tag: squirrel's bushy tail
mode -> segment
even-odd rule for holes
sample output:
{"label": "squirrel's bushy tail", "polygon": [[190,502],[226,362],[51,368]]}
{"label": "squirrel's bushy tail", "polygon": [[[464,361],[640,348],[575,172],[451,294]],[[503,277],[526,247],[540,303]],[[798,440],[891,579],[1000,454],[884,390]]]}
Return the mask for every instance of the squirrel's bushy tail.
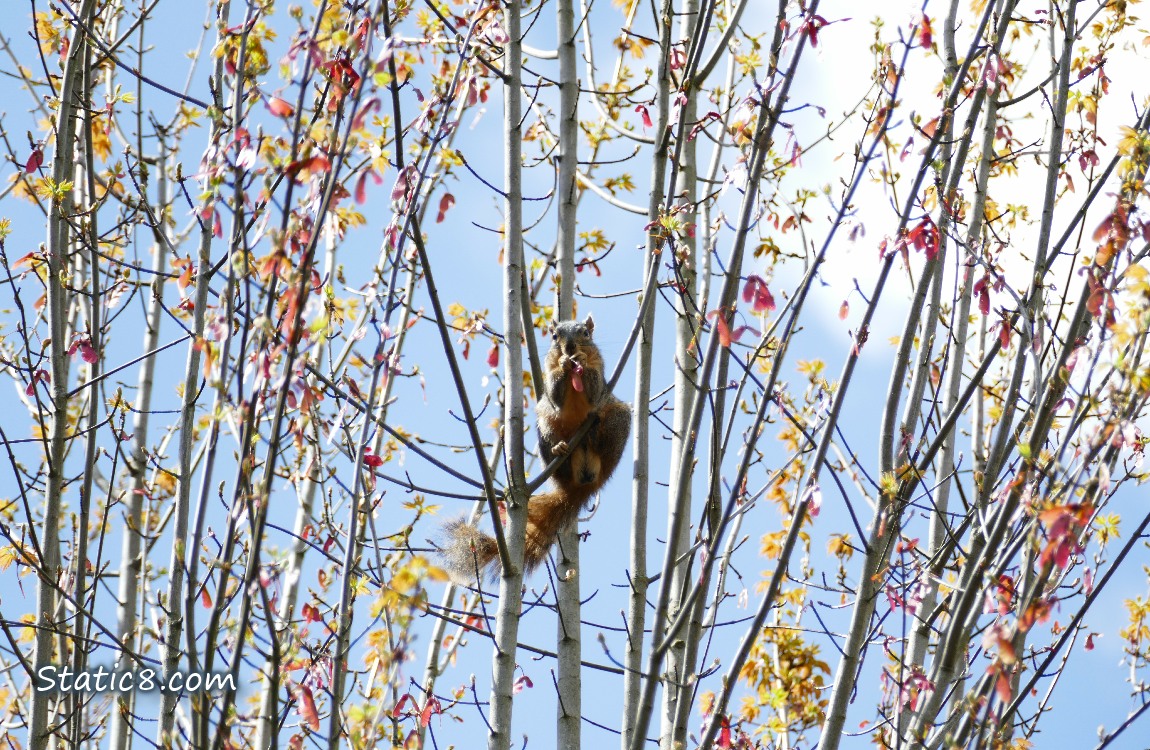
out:
{"label": "squirrel's bushy tail", "polygon": [[484,534],[474,525],[461,518],[446,523],[442,529],[443,539],[439,546],[443,563],[454,582],[462,584],[474,584],[477,578],[490,578],[492,563],[498,562],[498,550],[494,538]]}
{"label": "squirrel's bushy tail", "polygon": [[[494,538],[462,519],[457,519],[446,524],[443,529],[444,540],[440,550],[445,566],[456,582],[473,585],[478,577],[493,580],[499,573],[498,549]],[[532,571],[544,561],[560,529],[577,515],[591,493],[551,491],[530,497],[528,507],[528,520],[524,556],[525,573]]]}

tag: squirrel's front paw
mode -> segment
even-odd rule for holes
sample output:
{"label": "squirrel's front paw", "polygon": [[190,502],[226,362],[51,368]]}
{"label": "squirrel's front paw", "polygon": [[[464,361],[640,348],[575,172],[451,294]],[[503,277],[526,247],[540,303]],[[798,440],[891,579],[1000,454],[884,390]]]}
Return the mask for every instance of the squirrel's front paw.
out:
{"label": "squirrel's front paw", "polygon": [[555,456],[559,457],[567,455],[569,453],[570,449],[566,441],[560,441],[551,447],[551,453]]}

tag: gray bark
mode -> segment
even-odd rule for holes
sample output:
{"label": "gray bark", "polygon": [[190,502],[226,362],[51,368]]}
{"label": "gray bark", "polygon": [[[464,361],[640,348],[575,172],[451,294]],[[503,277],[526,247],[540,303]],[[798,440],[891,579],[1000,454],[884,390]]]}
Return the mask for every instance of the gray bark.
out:
{"label": "gray bark", "polygon": [[[670,453],[670,473],[668,483],[668,508],[673,508],[680,483],[679,471],[686,466],[688,474],[694,474],[694,464],[682,461],[682,454],[692,443],[688,436],[691,403],[698,387],[697,376],[698,362],[690,350],[703,320],[696,297],[698,256],[695,237],[685,235],[676,244],[674,266],[680,291],[674,298],[675,325],[674,366],[674,411]],[[701,634],[701,621],[694,615],[683,635],[668,652],[666,670],[668,680],[662,695],[660,748],[669,749],[686,742],[685,710],[690,702],[697,642]],[[696,139],[683,142],[672,200],[686,207],[685,220],[698,223]],[[688,555],[675,567],[671,581],[672,591],[668,618],[673,621],[679,615],[679,607],[692,583],[692,556]],[[699,10],[698,0],[684,0],[680,10],[680,40],[689,43]],[[669,553],[680,559],[691,544],[690,523],[679,524],[678,537],[668,540]],[[698,95],[691,90],[683,107],[681,123],[694,123],[698,117]],[[691,516],[692,500],[691,483],[689,478],[679,507]],[[722,406],[715,404],[715,416],[722,415]],[[673,515],[668,513],[668,530],[673,526]],[[712,446],[718,428],[712,424]]]}
{"label": "gray bark", "polygon": [[[72,239],[69,223],[72,202],[66,196],[52,200],[48,218],[47,256],[48,264],[46,309],[52,341],[50,351],[51,383],[51,413],[43,523],[40,538],[41,549],[40,572],[36,585],[36,624],[34,654],[34,667],[37,672],[65,655],[54,653],[53,639],[57,634],[57,592],[62,572],[60,525],[68,425],[68,346],[67,334],[69,294],[62,279],[69,265]],[[63,71],[61,92],[55,125],[56,147],[52,167],[52,179],[57,186],[73,180],[76,155],[78,109],[84,106],[82,87],[87,40],[83,32],[78,30],[74,33]],[[28,720],[30,750],[44,750],[50,744],[49,717],[54,697],[48,692],[33,691]],[[85,0],[79,13],[82,25],[90,26],[94,17],[95,0]]]}
{"label": "gray bark", "polygon": [[[521,285],[523,266],[521,97],[522,64],[521,0],[510,0],[505,7],[506,32],[509,38],[504,57],[506,78],[504,92],[504,225],[505,235],[503,287],[504,298],[503,319],[506,350],[504,369],[505,438],[507,475],[507,556],[502,560],[499,602],[496,621],[490,712],[489,750],[510,750],[517,642],[521,611],[524,549],[528,500],[524,470],[524,414],[523,410]],[[497,528],[501,520],[496,514],[491,520]]]}
{"label": "gray bark", "polygon": [[[140,581],[146,561],[141,552],[145,519],[144,510],[144,490],[146,482],[149,417],[155,374],[156,357],[149,357],[142,363],[134,405],[132,461],[129,465],[130,481],[124,499],[126,506],[123,518],[123,533],[118,594],[117,635],[124,644],[136,651],[140,634],[138,619]],[[153,282],[147,316],[143,351],[154,351],[158,346],[163,307],[164,276],[158,275],[165,271],[167,248],[158,238],[153,245],[151,267],[158,272]],[[116,695],[115,705],[110,715],[109,738],[111,750],[125,750],[132,730],[125,714],[134,706],[134,693]],[[161,156],[158,174],[158,204],[163,207],[168,205],[167,159]],[[127,660],[125,654],[119,654],[115,666],[118,671],[126,668]],[[168,228],[165,222],[156,230],[166,235]]]}
{"label": "gray bark", "polygon": [[[189,537],[190,507],[192,484],[193,435],[196,429],[196,411],[201,373],[201,351],[195,344],[196,339],[202,338],[205,326],[211,267],[212,227],[206,221],[199,235],[192,329],[193,340],[189,347],[183,382],[183,395],[179,421],[177,489],[174,501],[175,513],[172,531],[174,541],[169,564],[169,581],[163,604],[166,616],[162,648],[162,673],[166,677],[179,670],[183,652],[185,587],[187,583],[185,542]],[[174,745],[176,707],[180,694],[172,692],[163,692],[160,698],[160,712],[156,741],[162,748]],[[219,98],[224,77],[224,61],[219,59],[213,73],[214,88]],[[213,121],[209,138],[213,142],[219,138],[227,125],[222,115]],[[231,4],[226,0],[220,4],[220,34],[224,33]],[[236,102],[243,99],[237,90],[234,95]]]}
{"label": "gray bark", "polygon": [[[555,312],[556,320],[565,321],[575,317],[574,303],[575,249],[577,229],[578,91],[575,19],[573,0],[556,0],[560,100],[559,104],[558,205],[557,265],[558,280]],[[578,750],[581,744],[581,615],[580,588],[581,574],[578,523],[573,519],[559,534],[555,549],[558,622],[557,643],[558,669],[557,750]]]}

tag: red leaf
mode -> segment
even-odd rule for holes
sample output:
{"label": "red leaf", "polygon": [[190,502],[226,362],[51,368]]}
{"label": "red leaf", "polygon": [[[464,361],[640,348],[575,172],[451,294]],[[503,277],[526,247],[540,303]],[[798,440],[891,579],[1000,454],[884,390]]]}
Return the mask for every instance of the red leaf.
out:
{"label": "red leaf", "polygon": [[845,320],[849,313],[849,301],[844,300],[840,306],[838,316],[840,320]]}
{"label": "red leaf", "polygon": [[932,260],[936,257],[939,247],[939,233],[937,227],[928,215],[913,229],[907,234],[907,242],[914,245],[916,250],[925,252],[928,260]]}
{"label": "red leaf", "polygon": [[742,335],[749,331],[755,330],[749,326],[741,326],[731,333],[731,339],[733,342],[737,342],[741,339]]}
{"label": "red leaf", "polygon": [[43,257],[41,253],[34,251],[29,253],[28,253],[12,263],[12,268],[26,264],[31,267],[33,267],[39,262],[43,262]]}
{"label": "red leaf", "polygon": [[375,468],[380,466],[384,463],[384,459],[380,456],[370,453],[369,453],[364,456],[363,463],[370,468]]}
{"label": "red leaf", "polygon": [[984,275],[984,277],[975,283],[973,291],[979,298],[979,306],[980,312],[984,315],[989,314],[990,308],[990,301],[989,292],[990,280],[988,275]]}
{"label": "red leaf", "polygon": [[1015,590],[1014,582],[1012,577],[1004,574],[1000,576],[999,582],[996,586],[996,598],[998,601],[998,614],[1005,615],[1011,610],[1014,598]]}
{"label": "red leaf", "polygon": [[81,357],[87,364],[94,364],[98,359],[98,354],[88,339],[80,342],[79,347]]}
{"label": "red leaf", "polygon": [[487,363],[493,370],[499,366],[499,347],[497,343],[493,343],[491,348],[489,351],[487,359]]}
{"label": "red leaf", "polygon": [[184,292],[192,284],[193,266],[189,259],[176,257],[172,262],[172,266],[177,269],[181,269],[181,273],[177,278],[177,286],[182,297]]}
{"label": "red leaf", "polygon": [[376,173],[374,169],[368,169],[360,175],[356,183],[355,190],[355,201],[360,204],[366,202],[366,181],[369,175],[377,186],[382,183],[382,177]]}
{"label": "red leaf", "polygon": [[455,204],[455,197],[450,193],[445,193],[440,200],[436,222],[439,223],[443,222],[447,211]]}
{"label": "red leaf", "polygon": [[900,161],[905,161],[906,157],[910,154],[914,141],[913,137],[908,140],[900,154]]}
{"label": "red leaf", "polygon": [[584,390],[584,385],[582,377],[583,367],[580,363],[574,361],[571,376],[571,384],[575,391],[582,393]]}
{"label": "red leaf", "polygon": [[804,23],[802,29],[808,35],[812,47],[817,47],[818,41],[818,32],[829,23],[824,18],[818,15],[814,15]]}
{"label": "red leaf", "polygon": [[750,302],[754,296],[754,282],[758,280],[762,281],[756,276],[750,276],[745,283],[742,294],[742,298],[744,302]]}
{"label": "red leaf", "polygon": [[766,284],[762,284],[756,291],[755,300],[753,308],[756,312],[764,311],[768,312],[773,311],[776,307],[774,298]]}
{"label": "red leaf", "polygon": [[1014,664],[1018,661],[1013,642],[1010,638],[1002,637],[998,639],[999,655],[999,659],[1006,664]]}
{"label": "red leaf", "polygon": [[318,155],[310,158],[296,161],[289,165],[285,170],[290,176],[298,178],[299,173],[305,171],[310,175],[314,173],[322,173],[330,171],[331,167],[331,162],[326,156]]}
{"label": "red leaf", "polygon": [[526,688],[532,688],[533,684],[530,678],[525,674],[517,678],[513,686],[513,693],[517,694]]}
{"label": "red leaf", "polygon": [[999,338],[1000,344],[1003,349],[1008,349],[1010,344],[1011,336],[1011,327],[1009,321],[1005,318],[1000,322]]}
{"label": "red leaf", "polygon": [[212,605],[212,601],[206,587],[201,589],[200,597],[202,606],[206,609],[210,609]]}
{"label": "red leaf", "polygon": [[1059,570],[1065,570],[1069,564],[1071,554],[1074,551],[1073,546],[1069,541],[1065,539],[1058,543],[1054,547],[1054,558],[1055,564]]}
{"label": "red leaf", "polygon": [[1036,623],[1043,623],[1049,620],[1053,606],[1053,602],[1045,599],[1040,599],[1027,606],[1018,622],[1018,628],[1020,632],[1027,632]]}
{"label": "red leaf", "polygon": [[294,107],[289,103],[283,99],[276,97],[271,97],[267,103],[267,108],[274,116],[281,117],[291,117],[294,113]]}
{"label": "red leaf", "polygon": [[715,319],[716,321],[721,345],[725,348],[729,348],[731,344],[731,334],[729,328],[724,320],[720,317]]}
{"label": "red leaf", "polygon": [[725,715],[722,719],[722,724],[717,741],[716,747],[721,748],[731,748],[732,746],[731,742],[732,740],[729,720]]}
{"label": "red leaf", "polygon": [[51,379],[49,373],[43,369],[39,369],[34,374],[31,382],[27,387],[25,392],[27,396],[32,396],[35,391],[37,383],[41,382],[50,383]]}
{"label": "red leaf", "polygon": [[1114,213],[1110,213],[1100,224],[1096,229],[1092,236],[1093,241],[1099,242],[1108,236],[1116,218]]}
{"label": "red leaf", "polygon": [[380,100],[376,97],[372,97],[365,102],[354,119],[352,127],[356,130],[362,129],[368,115],[375,111],[378,111],[381,107]]}
{"label": "red leaf", "polygon": [[25,174],[31,174],[38,171],[43,162],[43,151],[41,147],[36,147],[27,160],[25,166]]}
{"label": "red leaf", "polygon": [[803,152],[797,141],[792,146],[791,157],[789,163],[792,167],[800,165],[800,158]]}
{"label": "red leaf", "polygon": [[1105,299],[1105,292],[1100,288],[1092,292],[1087,301],[1087,309],[1093,316],[1097,316],[1101,313]]}
{"label": "red leaf", "polygon": [[1012,692],[1009,679],[1004,669],[998,672],[995,682],[995,691],[1000,701],[1004,704],[1008,704],[1012,696]]}
{"label": "red leaf", "polygon": [[367,37],[370,31],[371,22],[369,18],[364,18],[360,23],[353,37],[355,39],[358,49],[362,50],[365,45]]}
{"label": "red leaf", "polygon": [[437,714],[442,713],[442,709],[439,700],[433,696],[428,698],[426,704],[420,714],[420,726],[427,727],[430,721],[431,716]]}
{"label": "red leaf", "polygon": [[414,167],[410,165],[397,175],[396,182],[392,189],[390,197],[391,201],[401,201],[405,200],[413,189],[418,179],[418,175]]}
{"label": "red leaf", "polygon": [[640,104],[635,107],[635,110],[641,117],[645,128],[649,128],[653,127],[653,123],[649,113],[648,108],[644,105]]}
{"label": "red leaf", "polygon": [[270,278],[274,276],[280,277],[284,276],[291,271],[292,266],[290,261],[282,251],[277,251],[272,253],[260,260],[257,266],[258,273],[264,278]]}
{"label": "red leaf", "polygon": [[326,172],[330,170],[331,166],[330,160],[322,155],[318,155],[311,158],[305,163],[307,168],[311,171]]}
{"label": "red leaf", "polygon": [[929,50],[932,46],[932,32],[931,23],[929,17],[924,14],[919,29],[919,40],[922,47]]}
{"label": "red leaf", "polygon": [[775,310],[775,301],[764,280],[756,275],[750,275],[744,287],[742,295],[744,302],[753,302],[753,311],[758,312],[765,311],[769,312]]}
{"label": "red leaf", "polygon": [[688,136],[688,141],[691,141],[695,139],[700,131],[709,123],[713,121],[721,121],[721,116],[715,111],[711,111],[697,122],[695,124],[691,129]]}
{"label": "red leaf", "polygon": [[808,512],[811,518],[817,518],[820,512],[822,499],[821,489],[817,483],[808,488],[806,494],[806,499],[808,502]]}
{"label": "red leaf", "polygon": [[297,691],[297,710],[300,716],[308,725],[312,731],[318,731],[320,727],[319,718],[314,699],[311,689],[307,685],[299,684]]}

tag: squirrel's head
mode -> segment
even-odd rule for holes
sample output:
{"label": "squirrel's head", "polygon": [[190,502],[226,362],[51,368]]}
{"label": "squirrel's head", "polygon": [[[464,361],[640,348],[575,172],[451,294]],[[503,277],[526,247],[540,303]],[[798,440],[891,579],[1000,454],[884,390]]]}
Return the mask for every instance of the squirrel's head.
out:
{"label": "squirrel's head", "polygon": [[568,321],[557,324],[552,321],[549,329],[552,337],[552,348],[563,351],[568,354],[573,354],[579,346],[591,344],[594,327],[594,320],[589,314],[584,321]]}

